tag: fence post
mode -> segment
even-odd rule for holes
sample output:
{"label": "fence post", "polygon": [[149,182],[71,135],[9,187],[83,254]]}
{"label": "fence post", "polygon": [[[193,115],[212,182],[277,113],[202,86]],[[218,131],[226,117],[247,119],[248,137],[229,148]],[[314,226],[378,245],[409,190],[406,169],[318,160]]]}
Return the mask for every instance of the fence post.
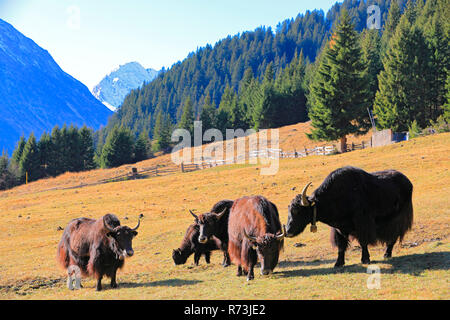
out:
{"label": "fence post", "polygon": [[354,143],[352,141],[351,147],[351,151],[355,150],[354,149]]}
{"label": "fence post", "polygon": [[158,167],[156,164],[155,171],[155,176],[158,176],[158,169],[157,171]]}
{"label": "fence post", "polygon": [[184,172],[184,165],[182,161],[181,166],[181,170],[183,174]]}
{"label": "fence post", "polygon": [[362,149],[364,149],[365,148],[364,141],[362,141]]}

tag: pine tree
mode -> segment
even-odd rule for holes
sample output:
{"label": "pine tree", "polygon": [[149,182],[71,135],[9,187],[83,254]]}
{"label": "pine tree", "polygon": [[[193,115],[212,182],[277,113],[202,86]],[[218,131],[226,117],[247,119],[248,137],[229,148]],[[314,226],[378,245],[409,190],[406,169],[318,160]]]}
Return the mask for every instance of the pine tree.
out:
{"label": "pine tree", "polygon": [[130,130],[124,127],[115,126],[108,136],[106,140],[105,144],[102,150],[101,159],[101,164],[103,168],[108,168],[117,167],[128,163],[132,163],[133,159],[133,150],[134,142],[132,134]]}
{"label": "pine tree", "polygon": [[41,177],[46,177],[50,175],[49,170],[49,168],[51,161],[53,147],[52,144],[51,137],[48,133],[44,132],[41,136],[39,140],[37,145],[38,147],[40,158],[41,173]]}
{"label": "pine tree", "polygon": [[363,60],[366,67],[367,78],[369,82],[368,86],[369,88],[370,96],[369,98],[371,108],[374,102],[376,93],[378,89],[378,76],[382,69],[383,69],[383,65],[381,59],[381,39],[378,30],[373,29],[371,30],[364,30],[361,35],[361,47],[363,55]]}
{"label": "pine tree", "polygon": [[381,51],[383,56],[386,53],[389,43],[390,40],[394,34],[401,17],[401,11],[399,6],[397,0],[392,0],[391,5],[389,9],[387,20],[385,24],[381,41]]}
{"label": "pine tree", "polygon": [[209,129],[211,129],[216,128],[217,124],[217,117],[216,113],[217,111],[215,107],[212,103],[209,94],[205,97],[205,98],[202,110],[200,114],[200,118],[199,118],[202,123],[202,134],[203,134]]}
{"label": "pine tree", "polygon": [[341,150],[345,151],[346,135],[351,134],[362,134],[367,132],[370,127],[367,110],[370,105],[367,74],[363,63],[362,54],[357,34],[347,12],[343,11],[340,22],[329,44],[327,45],[310,88],[314,103],[309,110],[309,115],[312,121],[312,130],[308,137],[314,140],[334,141],[339,139],[341,144]]}
{"label": "pine tree", "polygon": [[269,111],[274,102],[276,98],[276,92],[274,88],[274,73],[273,64],[269,63],[264,74],[264,78],[260,86],[259,91],[255,93],[259,99],[256,100],[253,108],[252,109],[252,117],[253,129],[257,130],[270,127],[270,118]]}
{"label": "pine tree", "polygon": [[133,161],[135,162],[139,162],[145,160],[149,158],[150,154],[151,143],[149,138],[147,132],[143,131],[139,136],[135,142],[134,147],[134,152]]}
{"label": "pine tree", "polygon": [[94,159],[95,155],[94,146],[93,135],[92,131],[85,126],[83,126],[79,131],[79,138],[80,152],[82,164],[82,170],[85,171],[94,169],[96,166]]}
{"label": "pine tree", "polygon": [[194,113],[193,104],[191,98],[187,98],[183,104],[182,113],[178,126],[178,128],[187,130],[190,132],[191,136],[193,136],[194,130]]}
{"label": "pine tree", "polygon": [[56,176],[64,172],[63,161],[64,144],[63,139],[62,132],[59,126],[55,126],[52,130],[51,135],[51,147],[52,145],[51,156],[49,162],[49,166],[48,171],[51,176]]}
{"label": "pine tree", "polygon": [[78,128],[72,125],[67,129],[66,142],[66,160],[67,166],[64,170],[71,172],[78,172],[83,170],[83,159],[81,150],[80,139]]}
{"label": "pine tree", "polygon": [[416,119],[420,127],[424,128],[427,124],[427,110],[429,110],[430,100],[430,95],[429,84],[431,75],[429,66],[430,64],[430,53],[421,30],[416,26],[412,26],[408,17],[410,16],[405,13],[400,20],[395,33],[390,42],[388,50],[383,60],[384,69],[380,74],[379,79],[379,89],[376,95],[374,106],[374,113],[376,116],[376,122],[378,129],[390,128],[395,131],[406,131],[414,120]]}
{"label": "pine tree", "polygon": [[23,135],[21,137],[17,144],[16,148],[13,152],[12,156],[11,161],[13,164],[18,164],[22,155],[24,147],[25,147],[27,141],[26,140]]}
{"label": "pine tree", "polygon": [[41,177],[40,158],[39,151],[37,145],[36,139],[33,133],[31,133],[23,150],[23,152],[19,162],[19,168],[21,176],[21,181],[26,181],[26,175],[28,178],[28,182],[37,180]]}
{"label": "pine tree", "polygon": [[171,140],[172,123],[171,122],[170,115],[166,114],[165,117],[161,110],[157,115],[156,120],[151,147],[152,152],[164,151],[170,146]]}
{"label": "pine tree", "polygon": [[10,160],[8,157],[8,153],[4,150],[3,153],[1,157],[0,158],[0,190],[5,190],[11,188],[15,186],[17,182],[17,178],[13,173],[10,168]]}
{"label": "pine tree", "polygon": [[434,15],[431,20],[428,30],[425,30],[425,35],[431,52],[430,79],[429,88],[430,86],[430,105],[429,116],[432,121],[434,121],[444,112],[443,107],[446,101],[446,93],[447,95],[446,83],[450,67],[450,57],[449,34],[445,34],[442,18],[440,11],[436,10]]}

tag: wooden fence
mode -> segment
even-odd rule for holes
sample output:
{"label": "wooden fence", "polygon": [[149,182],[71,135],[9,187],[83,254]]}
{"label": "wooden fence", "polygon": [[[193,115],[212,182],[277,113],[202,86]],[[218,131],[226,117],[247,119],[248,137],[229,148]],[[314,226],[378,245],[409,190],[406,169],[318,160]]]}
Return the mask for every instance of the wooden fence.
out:
{"label": "wooden fence", "polygon": [[[269,159],[292,158],[300,158],[315,155],[329,155],[335,152],[335,146],[320,146],[320,147],[296,149],[292,151],[284,151],[281,149],[275,149],[269,148],[258,150],[251,150],[248,154],[239,156],[234,158],[224,159],[218,159],[208,158],[196,159],[191,163],[181,163],[181,165],[170,164],[168,165],[158,165],[140,169],[132,167],[130,172],[110,178],[104,179],[94,183],[88,184],[83,184],[78,186],[63,188],[61,189],[70,189],[113,182],[161,176],[173,174],[178,172],[185,173],[229,164],[244,163],[252,159]],[[358,144],[352,143],[347,145],[347,151],[363,149],[371,147],[371,141],[365,142],[364,141]]]}
{"label": "wooden fence", "polygon": [[356,143],[347,144],[347,149],[346,151],[348,152],[356,150],[359,150],[367,148],[371,148],[372,146],[372,142],[371,140],[364,142],[363,140],[362,142],[358,144],[359,143],[354,144]]}

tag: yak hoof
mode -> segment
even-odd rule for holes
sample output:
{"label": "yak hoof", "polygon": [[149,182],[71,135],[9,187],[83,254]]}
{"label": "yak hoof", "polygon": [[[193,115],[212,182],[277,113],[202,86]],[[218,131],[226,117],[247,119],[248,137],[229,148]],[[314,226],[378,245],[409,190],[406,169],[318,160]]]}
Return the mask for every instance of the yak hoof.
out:
{"label": "yak hoof", "polygon": [[363,259],[361,260],[362,264],[370,264],[371,263],[370,259]]}
{"label": "yak hoof", "polygon": [[250,281],[254,279],[254,276],[253,275],[249,275],[247,278],[247,281]]}
{"label": "yak hoof", "polygon": [[336,262],[334,266],[334,268],[340,268],[344,267],[345,263],[343,262]]}
{"label": "yak hoof", "polygon": [[117,288],[118,286],[118,284],[116,283],[111,283],[111,287],[113,288]]}

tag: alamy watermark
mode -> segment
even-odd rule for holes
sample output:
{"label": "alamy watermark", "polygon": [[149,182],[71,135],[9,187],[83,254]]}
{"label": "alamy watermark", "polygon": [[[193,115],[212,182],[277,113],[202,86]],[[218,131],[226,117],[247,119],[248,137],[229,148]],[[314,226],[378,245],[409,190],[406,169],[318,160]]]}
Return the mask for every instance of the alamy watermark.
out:
{"label": "alamy watermark", "polygon": [[80,7],[75,5],[70,5],[72,6],[67,7],[66,11],[67,15],[66,26],[71,30],[80,30],[81,26],[81,11]]}
{"label": "alamy watermark", "polygon": [[377,5],[369,5],[367,9],[367,16],[368,14],[367,21],[367,29],[381,29],[381,11],[379,6]]}
{"label": "alamy watermark", "polygon": [[68,275],[67,284],[68,289],[72,290],[81,288],[81,271],[79,267],[75,265],[70,265],[67,270]]}
{"label": "alamy watermark", "polygon": [[369,274],[366,284],[367,284],[367,288],[371,290],[374,289],[380,289],[381,287],[381,270],[379,266],[375,265],[369,265],[367,269],[367,274]]}
{"label": "alamy watermark", "polygon": [[[261,175],[274,175],[278,172],[279,166],[279,157],[275,154],[271,156],[267,153],[272,150],[278,150],[279,146],[279,133],[278,129],[274,129],[262,130],[258,132],[252,129],[226,129],[225,136],[225,141],[223,134],[220,130],[214,128],[206,130],[203,134],[202,121],[194,121],[193,138],[187,129],[178,129],[174,130],[171,137],[171,141],[178,143],[173,149],[171,155],[172,162],[177,165],[184,163],[191,163],[200,165],[204,163],[237,164],[243,164],[247,162],[253,164],[261,163],[268,166],[263,167],[259,170]],[[211,142],[204,146],[203,142]]]}

